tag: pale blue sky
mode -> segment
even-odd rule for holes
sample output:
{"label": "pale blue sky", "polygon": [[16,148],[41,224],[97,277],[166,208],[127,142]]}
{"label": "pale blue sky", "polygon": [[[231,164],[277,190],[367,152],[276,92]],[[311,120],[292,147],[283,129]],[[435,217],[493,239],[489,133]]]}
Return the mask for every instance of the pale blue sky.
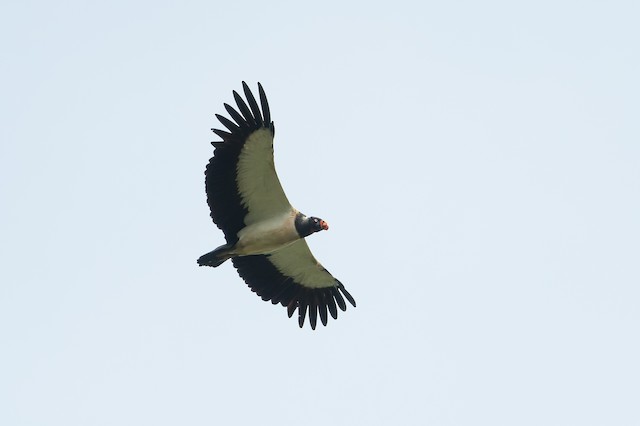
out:
{"label": "pale blue sky", "polygon": [[[640,6],[634,1],[438,2],[142,2],[14,1],[0,7],[1,86],[0,167],[0,425],[197,425],[302,423],[306,425],[640,425],[640,341],[640,119]],[[309,238],[314,253],[355,297],[359,305],[318,330],[300,329],[283,308],[264,303],[249,290],[229,263],[218,269],[196,267],[196,258],[224,241],[210,219],[204,192],[204,167],[212,152],[210,128],[243,81],[264,84],[276,125],[276,164],[286,192],[297,209],[327,219],[332,229]]]}

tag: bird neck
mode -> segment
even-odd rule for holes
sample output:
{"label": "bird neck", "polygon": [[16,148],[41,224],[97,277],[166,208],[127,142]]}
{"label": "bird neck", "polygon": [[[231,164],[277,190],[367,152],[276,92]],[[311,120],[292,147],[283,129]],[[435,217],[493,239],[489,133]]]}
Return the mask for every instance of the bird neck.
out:
{"label": "bird neck", "polygon": [[308,217],[303,214],[299,212],[296,215],[294,223],[296,230],[300,237],[300,238],[304,238],[309,235],[310,235],[314,232],[312,228],[312,224]]}

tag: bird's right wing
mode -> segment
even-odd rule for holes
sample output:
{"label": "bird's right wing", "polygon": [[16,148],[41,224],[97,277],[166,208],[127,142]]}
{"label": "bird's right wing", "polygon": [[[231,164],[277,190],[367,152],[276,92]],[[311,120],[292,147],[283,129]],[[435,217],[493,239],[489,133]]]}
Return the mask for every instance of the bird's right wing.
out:
{"label": "bird's right wing", "polygon": [[214,155],[210,160],[205,172],[205,186],[212,219],[224,233],[228,243],[236,243],[238,231],[247,226],[269,218],[290,212],[292,208],[283,190],[275,170],[273,152],[274,125],[271,120],[269,106],[262,86],[258,82],[260,106],[245,82],[242,82],[248,105],[237,92],[233,93],[239,112],[228,104],[223,104],[233,121],[216,113],[217,118],[228,130],[211,129],[222,138],[222,142],[212,142],[215,148]]}

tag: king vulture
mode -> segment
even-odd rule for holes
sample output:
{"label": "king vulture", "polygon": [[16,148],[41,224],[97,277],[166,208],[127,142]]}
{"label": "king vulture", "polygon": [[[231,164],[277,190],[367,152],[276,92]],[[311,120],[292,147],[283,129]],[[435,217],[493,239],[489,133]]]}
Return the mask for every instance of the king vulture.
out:
{"label": "king vulture", "polygon": [[205,170],[205,184],[208,203],[213,221],[224,233],[226,243],[199,258],[198,265],[217,267],[229,258],[250,289],[264,300],[286,307],[290,318],[297,309],[299,326],[303,327],[307,311],[311,328],[315,330],[318,314],[323,325],[327,325],[328,313],[337,320],[337,308],[346,311],[345,299],[355,307],[355,300],[346,290],[341,282],[329,273],[313,256],[304,238],[329,227],[325,221],[316,217],[308,217],[290,205],[275,171],[273,152],[274,128],[265,92],[258,82],[260,106],[244,81],[243,88],[247,103],[235,90],[233,94],[238,110],[227,104],[223,104],[231,119],[215,114],[226,130],[212,129],[223,141],[211,142],[216,149]]}

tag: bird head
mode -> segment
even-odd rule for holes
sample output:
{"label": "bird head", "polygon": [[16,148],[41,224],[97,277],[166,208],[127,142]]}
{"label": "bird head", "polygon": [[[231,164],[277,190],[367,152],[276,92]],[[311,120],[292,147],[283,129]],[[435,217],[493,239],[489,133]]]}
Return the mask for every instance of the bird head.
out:
{"label": "bird head", "polygon": [[322,230],[328,230],[329,228],[327,222],[319,218],[315,217],[311,217],[310,216],[309,221],[311,224],[311,228],[313,232],[318,232]]}
{"label": "bird head", "polygon": [[328,230],[329,226],[325,221],[319,218],[315,217],[308,217],[303,214],[299,212],[295,220],[295,226],[298,233],[301,238],[303,238],[317,232],[324,230]]}

